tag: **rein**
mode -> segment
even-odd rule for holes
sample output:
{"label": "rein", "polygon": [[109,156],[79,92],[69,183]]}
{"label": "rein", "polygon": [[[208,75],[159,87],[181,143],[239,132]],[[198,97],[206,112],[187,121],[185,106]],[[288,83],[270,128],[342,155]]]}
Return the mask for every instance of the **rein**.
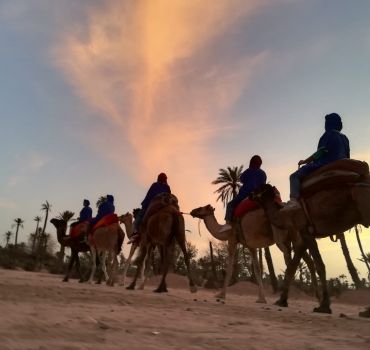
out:
{"label": "rein", "polygon": [[[200,224],[202,219],[199,218],[198,223],[198,233],[201,238]],[[182,212],[180,210],[179,214],[192,216],[190,213]]]}

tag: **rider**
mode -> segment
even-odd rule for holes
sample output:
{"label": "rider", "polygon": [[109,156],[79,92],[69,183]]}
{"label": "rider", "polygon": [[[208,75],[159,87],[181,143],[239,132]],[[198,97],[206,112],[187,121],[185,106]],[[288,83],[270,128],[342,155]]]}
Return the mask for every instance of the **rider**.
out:
{"label": "rider", "polygon": [[299,209],[300,205],[298,201],[300,195],[301,179],[321,167],[337,160],[346,158],[350,158],[350,147],[348,138],[340,132],[342,129],[342,124],[341,117],[336,113],[332,113],[325,116],[325,132],[321,137],[318,144],[318,148],[316,152],[306,159],[298,161],[298,166],[302,166],[290,176],[290,199],[284,208],[291,209]]}
{"label": "rider", "polygon": [[160,173],[157,178],[157,181],[152,184],[147,193],[144,199],[141,204],[142,207],[140,211],[137,215],[134,222],[134,231],[133,235],[129,239],[128,243],[134,242],[139,236],[138,232],[146,211],[147,211],[149,205],[154,197],[161,193],[171,193],[170,187],[167,183],[167,175],[164,173]]}
{"label": "rider", "polygon": [[91,220],[91,228],[93,228],[96,223],[101,219],[106,216],[115,212],[114,199],[113,195],[107,195],[106,198],[106,200],[99,205],[98,210],[96,217]]}
{"label": "rider", "polygon": [[78,232],[75,232],[74,229],[78,224],[85,222],[90,222],[90,221],[92,218],[92,209],[91,209],[89,200],[85,199],[84,199],[83,203],[83,207],[81,211],[80,212],[78,220],[70,225],[71,229],[71,236],[78,235]]}
{"label": "rider", "polygon": [[238,204],[250,195],[251,191],[252,192],[262,185],[266,183],[266,173],[260,168],[262,164],[262,158],[258,155],[254,155],[250,160],[249,168],[247,169],[241,174],[240,179],[242,185],[236,197],[227,204],[225,219],[226,223],[220,230],[220,232],[224,232],[230,230],[231,226],[230,224],[232,220],[234,211]]}

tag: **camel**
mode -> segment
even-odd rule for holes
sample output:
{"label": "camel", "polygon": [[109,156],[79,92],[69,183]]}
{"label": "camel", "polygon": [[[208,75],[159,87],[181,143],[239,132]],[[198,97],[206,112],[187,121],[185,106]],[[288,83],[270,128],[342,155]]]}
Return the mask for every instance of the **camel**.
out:
{"label": "camel", "polygon": [[[120,285],[125,286],[126,284],[127,273],[130,266],[131,266],[131,262],[132,258],[135,253],[135,252],[140,245],[140,241],[136,241],[132,243],[130,250],[129,255],[125,263],[123,273],[122,279]],[[126,226],[126,233],[129,238],[133,233],[133,223],[131,219],[131,226],[130,224],[131,229]],[[140,286],[140,290],[144,288],[144,277],[142,274],[141,278],[142,282]],[[140,209],[134,209],[133,216],[134,219],[135,217],[135,213],[137,214]]]}
{"label": "camel", "polygon": [[68,282],[72,268],[76,263],[76,267],[79,277],[79,282],[83,282],[83,278],[81,274],[80,269],[79,252],[90,252],[90,246],[86,243],[80,241],[80,238],[72,238],[66,235],[67,227],[67,222],[63,220],[54,218],[50,222],[56,227],[57,233],[57,239],[60,244],[70,248],[71,250],[71,257],[67,272],[63,280],[64,282]]}
{"label": "camel", "polygon": [[[192,292],[196,292],[196,286],[191,276],[190,267],[190,260],[186,248],[185,225],[184,219],[177,205],[177,198],[169,194],[165,193],[156,197],[160,202],[164,197],[166,202],[165,206],[159,207],[144,219],[141,231],[140,247],[140,251],[138,267],[136,274],[132,282],[126,289],[135,289],[136,282],[139,274],[143,275],[144,266],[146,257],[149,256],[154,246],[158,246],[162,257],[162,278],[158,288],[154,291],[160,293],[167,291],[166,279],[175,241],[178,243],[184,255],[185,263],[186,264],[190,290]],[[151,205],[156,206],[156,202],[154,198]],[[152,210],[149,206],[147,213]]]}
{"label": "camel", "polygon": [[302,238],[301,244],[295,251],[295,255],[286,270],[283,287],[280,297],[276,304],[280,306],[288,306],[288,297],[289,287],[294,275],[303,252],[308,248],[314,260],[322,286],[322,298],[319,307],[314,308],[313,312],[327,313],[331,313],[330,304],[330,299],[327,287],[325,266],[317,245],[316,239],[343,233],[356,225],[361,224],[367,227],[370,227],[370,180],[369,176],[360,176],[359,174],[357,181],[352,183],[342,183],[336,186],[329,186],[318,191],[311,193],[305,198],[301,209],[291,211],[285,210],[281,210],[281,207],[276,205],[274,198],[275,187],[269,185],[265,185],[256,193],[256,197],[265,210],[266,214],[273,225],[279,228],[292,228],[299,231]]}
{"label": "camel", "polygon": [[[113,286],[115,281],[118,265],[118,261],[117,256],[120,252],[125,235],[119,224],[124,223],[127,231],[132,231],[132,216],[129,212],[118,217],[119,221],[118,223],[114,223],[108,226],[97,228],[94,232],[92,237],[89,237],[89,241],[92,257],[92,266],[89,283],[92,283],[96,267],[96,255],[100,256],[101,267],[105,277],[107,286]],[[110,276],[107,271],[106,264],[107,257],[109,261],[114,260],[111,269]]]}
{"label": "camel", "polygon": [[[250,250],[254,271],[259,288],[257,303],[266,303],[257,255],[257,248],[262,248],[267,247],[276,243],[284,255],[284,260],[287,265],[291,259],[291,241],[294,248],[300,237],[293,231],[272,227],[266,216],[262,208],[257,209],[246,214],[241,218],[240,225],[234,222],[231,230],[220,233],[219,231],[222,226],[217,221],[214,215],[215,209],[210,205],[205,206],[194,209],[189,213],[193,216],[204,220],[206,227],[211,235],[218,240],[224,241],[228,241],[228,257],[226,273],[223,287],[220,293],[215,296],[219,298],[226,298],[226,291],[231,279],[237,244],[241,243]],[[314,265],[309,255],[305,252],[303,257],[310,271],[315,292],[317,291],[317,284]]]}

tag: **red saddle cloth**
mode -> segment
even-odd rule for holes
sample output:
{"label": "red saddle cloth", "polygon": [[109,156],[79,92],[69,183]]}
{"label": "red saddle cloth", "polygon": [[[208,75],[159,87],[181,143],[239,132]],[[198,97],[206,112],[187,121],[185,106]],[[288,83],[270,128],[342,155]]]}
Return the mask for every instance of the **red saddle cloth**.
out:
{"label": "red saddle cloth", "polygon": [[239,218],[249,212],[257,209],[260,208],[259,204],[255,201],[252,200],[248,198],[239,203],[238,205],[235,209],[234,212],[234,216],[235,218]]}
{"label": "red saddle cloth", "polygon": [[83,229],[82,231],[83,226],[88,222],[86,221],[77,224],[71,227],[70,232],[70,237],[74,239],[75,238],[79,237],[83,231]]}
{"label": "red saddle cloth", "polygon": [[92,230],[93,231],[94,231],[99,228],[108,226],[115,223],[118,223],[119,221],[117,214],[110,214],[105,216],[96,223]]}

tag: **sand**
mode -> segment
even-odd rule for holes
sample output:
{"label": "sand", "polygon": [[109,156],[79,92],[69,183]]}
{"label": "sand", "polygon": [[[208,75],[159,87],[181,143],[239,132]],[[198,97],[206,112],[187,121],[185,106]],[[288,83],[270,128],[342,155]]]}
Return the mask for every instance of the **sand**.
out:
{"label": "sand", "polygon": [[293,293],[289,308],[280,308],[271,304],[277,297],[268,293],[268,304],[256,304],[255,286],[248,283],[239,283],[231,288],[225,304],[216,300],[213,291],[201,290],[196,294],[192,294],[185,288],[186,284],[182,276],[169,276],[169,294],[156,294],[152,292],[154,281],[150,281],[144,291],[128,291],[119,286],[92,285],[80,284],[75,280],[65,283],[61,282],[61,276],[20,271],[0,270],[0,349],[54,350],[101,349],[239,349],[370,349],[370,319],[359,318],[357,313],[370,303],[370,293],[348,293],[337,300],[333,300],[333,315],[314,314],[310,311],[317,305],[315,300],[299,293]]}

